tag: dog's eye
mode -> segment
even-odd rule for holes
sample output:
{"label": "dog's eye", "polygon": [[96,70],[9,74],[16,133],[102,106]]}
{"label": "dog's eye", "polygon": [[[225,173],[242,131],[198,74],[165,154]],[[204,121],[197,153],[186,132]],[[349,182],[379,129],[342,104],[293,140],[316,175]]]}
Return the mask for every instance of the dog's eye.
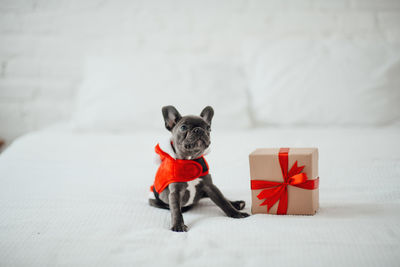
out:
{"label": "dog's eye", "polygon": [[209,133],[211,131],[211,127],[210,126],[206,126],[208,127],[206,128]]}
{"label": "dog's eye", "polygon": [[181,131],[186,131],[187,130],[187,126],[186,125],[182,125],[180,128]]}

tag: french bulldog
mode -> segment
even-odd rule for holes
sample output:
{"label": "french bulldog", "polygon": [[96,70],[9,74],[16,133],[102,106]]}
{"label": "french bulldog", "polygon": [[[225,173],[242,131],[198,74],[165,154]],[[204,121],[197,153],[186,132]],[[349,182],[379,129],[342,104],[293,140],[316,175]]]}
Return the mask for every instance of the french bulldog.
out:
{"label": "french bulldog", "polygon": [[203,159],[203,155],[210,145],[211,122],[214,115],[214,111],[212,107],[208,106],[204,108],[199,116],[190,115],[182,116],[174,106],[165,106],[162,109],[166,129],[171,132],[172,136],[163,148],[159,150],[173,156],[177,161],[182,160],[197,161],[201,165],[206,174],[187,182],[170,182],[161,192],[157,192],[153,185],[149,204],[159,208],[170,209],[171,213],[171,230],[178,232],[185,232],[189,229],[184,223],[182,213],[188,210],[196,204],[200,199],[208,197],[228,216],[234,218],[244,218],[250,215],[244,212],[240,212],[245,206],[245,201],[241,200],[237,201],[231,201],[224,197],[220,190],[213,184],[212,178],[208,171],[208,165]]}

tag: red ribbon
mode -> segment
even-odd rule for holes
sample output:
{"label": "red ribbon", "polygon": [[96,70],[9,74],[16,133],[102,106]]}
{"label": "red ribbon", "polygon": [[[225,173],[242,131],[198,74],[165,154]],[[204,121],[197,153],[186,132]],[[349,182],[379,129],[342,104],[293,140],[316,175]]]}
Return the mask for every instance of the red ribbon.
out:
{"label": "red ribbon", "polygon": [[312,190],[318,188],[319,182],[319,177],[314,180],[307,180],[308,178],[306,174],[302,172],[305,166],[297,166],[297,160],[288,172],[288,158],[289,148],[281,148],[279,151],[279,160],[283,178],[283,182],[268,181],[260,180],[251,180],[251,190],[260,189],[264,189],[257,196],[260,200],[265,199],[263,203],[260,204],[260,206],[267,205],[268,212],[273,205],[279,200],[277,214],[284,215],[282,214],[287,214],[288,200],[288,195],[287,186],[290,185],[305,189]]}

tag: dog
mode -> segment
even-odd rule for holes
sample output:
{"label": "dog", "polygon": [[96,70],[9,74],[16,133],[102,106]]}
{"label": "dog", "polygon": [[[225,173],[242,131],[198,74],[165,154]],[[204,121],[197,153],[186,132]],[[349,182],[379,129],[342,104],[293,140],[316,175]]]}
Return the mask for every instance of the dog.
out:
{"label": "dog", "polygon": [[156,147],[156,153],[160,156],[161,162],[157,172],[153,186],[151,188],[151,196],[148,203],[152,206],[165,209],[170,209],[171,213],[171,230],[177,232],[185,232],[189,229],[184,223],[182,213],[188,210],[202,198],[209,197],[228,216],[234,218],[244,218],[250,215],[244,212],[240,212],[245,206],[245,201],[241,200],[237,201],[231,201],[225,198],[221,192],[213,183],[212,178],[208,171],[208,164],[205,159],[204,156],[210,145],[211,122],[214,115],[214,111],[212,107],[208,106],[203,109],[199,116],[190,115],[182,116],[174,106],[165,106],[162,109],[166,129],[172,133],[171,138],[164,143],[159,143]]}

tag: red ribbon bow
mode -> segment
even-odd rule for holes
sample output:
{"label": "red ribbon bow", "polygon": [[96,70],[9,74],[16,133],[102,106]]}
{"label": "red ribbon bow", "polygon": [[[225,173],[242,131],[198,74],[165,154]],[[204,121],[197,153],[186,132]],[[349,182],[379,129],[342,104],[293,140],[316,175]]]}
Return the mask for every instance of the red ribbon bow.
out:
{"label": "red ribbon bow", "polygon": [[260,200],[265,199],[263,203],[259,206],[267,205],[268,212],[275,203],[279,200],[277,214],[286,214],[288,205],[288,195],[287,186],[290,185],[295,186],[301,188],[310,190],[318,188],[319,182],[319,178],[312,180],[307,180],[308,178],[306,174],[302,172],[305,166],[297,166],[297,160],[288,172],[288,158],[289,148],[281,148],[279,151],[279,160],[284,182],[279,182],[259,180],[251,180],[251,189],[264,189],[257,196]]}

